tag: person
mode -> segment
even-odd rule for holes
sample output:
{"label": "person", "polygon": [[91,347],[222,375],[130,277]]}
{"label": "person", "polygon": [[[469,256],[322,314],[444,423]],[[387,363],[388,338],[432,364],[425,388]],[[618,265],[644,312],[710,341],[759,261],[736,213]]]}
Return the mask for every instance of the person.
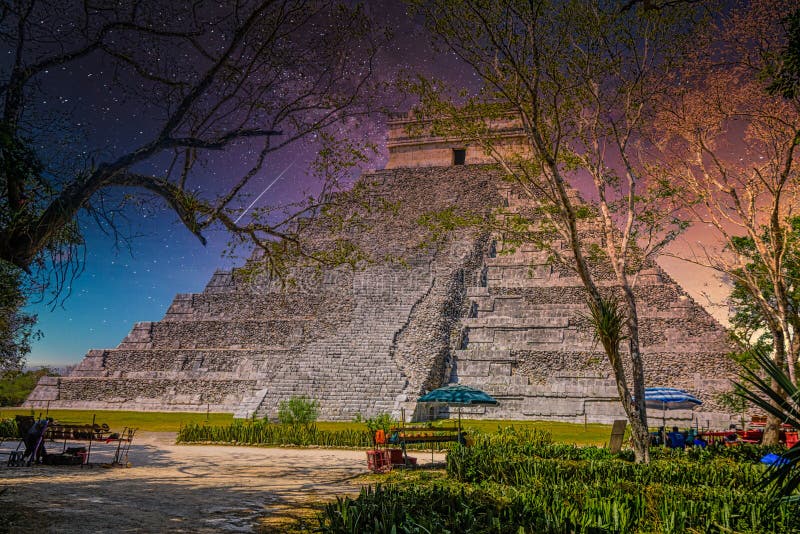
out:
{"label": "person", "polygon": [[656,435],[656,445],[666,445],[667,434],[666,434],[664,426],[660,426]]}
{"label": "person", "polygon": [[679,430],[677,426],[673,426],[672,431],[667,435],[669,447],[675,449],[685,449],[685,437]]}
{"label": "person", "polygon": [[692,444],[693,446],[702,448],[706,448],[708,444],[706,440],[704,440],[699,434],[694,437]]}
{"label": "person", "polygon": [[650,445],[652,446],[656,446],[661,445],[661,433],[659,432],[654,432],[650,433]]}
{"label": "person", "polygon": [[731,424],[729,427],[729,433],[725,435],[724,440],[725,445],[727,446],[739,444],[736,424]]}
{"label": "person", "polygon": [[47,419],[40,419],[31,426],[24,438],[25,450],[23,458],[29,458],[29,463],[40,463],[41,459],[46,455],[43,436],[48,423]]}

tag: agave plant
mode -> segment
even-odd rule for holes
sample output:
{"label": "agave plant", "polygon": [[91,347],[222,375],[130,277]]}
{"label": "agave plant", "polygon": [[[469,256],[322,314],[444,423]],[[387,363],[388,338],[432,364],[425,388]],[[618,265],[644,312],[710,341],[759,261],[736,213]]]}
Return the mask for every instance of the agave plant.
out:
{"label": "agave plant", "polygon": [[[750,352],[760,369],[764,371],[764,377],[755,369],[745,368],[740,376],[742,382],[735,384],[736,393],[754,405],[795,428],[800,428],[800,391],[780,366],[776,365],[763,348],[754,348]],[[795,445],[781,456],[783,460],[773,465],[766,475],[765,485],[769,485],[775,496],[794,501],[800,501],[800,495],[793,495],[800,484],[800,446]]]}

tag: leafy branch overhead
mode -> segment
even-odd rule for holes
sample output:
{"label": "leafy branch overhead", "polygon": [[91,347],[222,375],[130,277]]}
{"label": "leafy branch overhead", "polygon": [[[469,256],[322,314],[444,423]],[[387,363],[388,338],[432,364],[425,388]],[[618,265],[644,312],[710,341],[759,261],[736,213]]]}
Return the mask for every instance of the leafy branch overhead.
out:
{"label": "leafy branch overhead", "polygon": [[[299,219],[318,216],[343,175],[364,161],[366,151],[355,143],[340,144],[333,134],[344,124],[373,112],[376,87],[372,79],[374,57],[385,38],[372,24],[359,6],[326,0],[235,1],[224,4],[203,1],[191,3],[138,2],[99,6],[89,3],[22,0],[0,8],[0,40],[13,53],[0,70],[0,95],[3,101],[0,132],[0,259],[43,276],[42,284],[55,281],[57,291],[80,270],[85,220],[124,240],[120,227],[131,199],[155,198],[177,215],[180,222],[204,244],[208,232],[219,228],[231,233],[235,244],[247,241],[263,251],[267,270],[276,275],[284,262],[278,256],[292,253],[318,260],[302,248]],[[147,129],[109,147],[92,140],[92,117],[82,117],[77,109],[64,112],[45,103],[56,72],[79,71],[89,65],[104,65],[95,82],[124,96],[109,113],[123,119],[137,108],[148,111]],[[246,186],[265,172],[275,173],[274,153],[291,145],[321,138],[323,168],[316,168],[321,192],[291,205],[244,212]],[[242,166],[219,176],[218,183],[208,184],[207,167],[233,150],[242,155]],[[121,196],[113,192],[121,187],[132,194]]]}

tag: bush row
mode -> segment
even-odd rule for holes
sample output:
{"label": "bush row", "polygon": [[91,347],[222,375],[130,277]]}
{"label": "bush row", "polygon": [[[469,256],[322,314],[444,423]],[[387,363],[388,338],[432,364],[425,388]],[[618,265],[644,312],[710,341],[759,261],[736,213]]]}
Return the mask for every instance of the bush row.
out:
{"label": "bush row", "polygon": [[364,448],[372,446],[372,434],[366,430],[346,430],[330,431],[320,430],[314,425],[287,425],[270,423],[266,421],[258,420],[254,421],[237,421],[227,426],[211,426],[196,424],[189,424],[180,429],[177,439],[178,443],[197,443],[204,442],[264,445],[316,446],[331,447],[349,447]]}
{"label": "bush row", "polygon": [[476,436],[472,447],[458,447],[448,455],[446,480],[363,489],[358,499],[342,498],[326,507],[320,517],[320,530],[327,533],[382,532],[410,533],[415,532],[580,533],[622,532],[663,533],[706,532],[783,533],[800,531],[800,514],[791,504],[775,504],[760,485],[765,468],[756,461],[771,448],[714,449],[681,451],[652,449],[653,461],[648,465],[633,464],[626,453],[614,456],[606,449],[552,444],[546,432],[503,430],[496,434]]}
{"label": "bush row", "polygon": [[695,492],[677,491],[668,486],[624,487],[601,483],[588,487],[579,483],[554,484],[544,480],[535,486],[517,487],[492,484],[467,485],[451,481],[411,486],[366,487],[356,499],[340,498],[326,506],[320,517],[320,531],[331,534],[365,532],[382,533],[416,533],[429,532],[521,534],[528,533],[554,533],[659,532],[670,533],[697,532],[782,533],[797,532],[799,525],[796,510],[785,504],[772,510],[765,496],[723,488],[704,488]]}
{"label": "bush row", "polygon": [[0,438],[16,438],[18,435],[18,430],[16,422],[14,419],[0,419]]}

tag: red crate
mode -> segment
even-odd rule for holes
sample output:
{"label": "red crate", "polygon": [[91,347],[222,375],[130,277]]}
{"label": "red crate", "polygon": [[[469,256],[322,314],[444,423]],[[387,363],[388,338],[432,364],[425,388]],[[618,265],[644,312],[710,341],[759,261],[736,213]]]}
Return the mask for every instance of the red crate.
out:
{"label": "red crate", "polygon": [[376,473],[382,473],[391,470],[391,461],[389,452],[386,450],[371,450],[367,452],[367,465],[370,470]]}

